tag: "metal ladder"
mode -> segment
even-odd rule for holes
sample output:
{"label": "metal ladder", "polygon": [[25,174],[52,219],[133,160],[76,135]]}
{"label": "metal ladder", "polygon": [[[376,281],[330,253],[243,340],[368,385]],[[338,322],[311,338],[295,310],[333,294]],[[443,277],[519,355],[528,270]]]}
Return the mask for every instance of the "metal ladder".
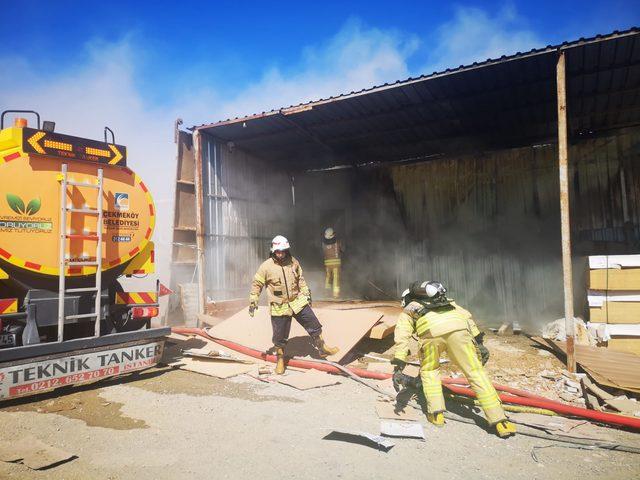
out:
{"label": "metal ladder", "polygon": [[[59,274],[58,323],[58,342],[63,342],[65,319],[95,318],[95,336],[100,337],[102,265],[103,180],[103,168],[97,171],[98,180],[97,184],[69,180],[67,176],[68,170],[67,164],[63,164],[61,171],[60,218]],[[65,282],[66,268],[70,266],[96,266],[95,281],[95,287],[90,287],[66,289]],[[94,312],[83,314],[65,315],[65,293],[80,293],[82,292],[95,292],[95,305]],[[67,241],[72,239],[83,239],[96,240],[96,246],[95,261],[71,261],[66,249]],[[71,202],[67,203],[67,190],[68,186],[73,186],[97,189],[98,193],[95,209],[87,208],[75,208]],[[74,234],[67,230],[67,213],[72,214],[97,215],[97,225],[95,234]]]}

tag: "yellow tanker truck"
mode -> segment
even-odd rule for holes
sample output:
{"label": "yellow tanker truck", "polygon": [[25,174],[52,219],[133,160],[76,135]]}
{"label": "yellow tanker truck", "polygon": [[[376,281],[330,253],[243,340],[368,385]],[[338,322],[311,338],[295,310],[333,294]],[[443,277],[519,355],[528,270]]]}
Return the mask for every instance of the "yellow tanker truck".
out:
{"label": "yellow tanker truck", "polygon": [[[41,122],[37,111],[11,110],[2,112],[0,123],[0,400],[38,393],[64,386],[92,381],[152,366],[160,360],[168,328],[150,328],[151,319],[159,314],[158,290],[145,292],[126,292],[118,280],[122,276],[142,276],[154,272],[154,252],[152,238],[156,215],[153,199],[142,179],[128,167],[126,147],[116,144],[113,132],[106,126],[104,142],[55,133],[54,122]],[[17,116],[11,126],[4,126],[7,115]],[[37,121],[34,129],[27,124],[27,114]]]}

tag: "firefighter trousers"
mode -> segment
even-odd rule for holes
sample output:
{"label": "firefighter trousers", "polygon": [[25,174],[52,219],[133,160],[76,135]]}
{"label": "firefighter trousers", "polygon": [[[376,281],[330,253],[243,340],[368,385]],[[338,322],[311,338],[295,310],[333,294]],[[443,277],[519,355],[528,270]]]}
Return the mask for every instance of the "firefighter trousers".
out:
{"label": "firefighter trousers", "polygon": [[[271,316],[272,330],[273,334],[272,339],[274,346],[284,348],[289,337],[291,326],[292,316]],[[302,310],[293,316],[296,320],[307,332],[312,337],[316,337],[322,333],[322,327],[317,317],[310,306],[306,305]]]}
{"label": "firefighter trousers", "polygon": [[332,294],[334,298],[340,297],[340,273],[341,265],[334,266],[330,265],[325,265],[325,289],[329,289],[332,288]]}
{"label": "firefighter trousers", "polygon": [[446,411],[439,369],[439,362],[441,353],[447,350],[450,360],[460,368],[469,382],[490,425],[494,425],[506,418],[500,399],[489,377],[477,356],[473,339],[468,330],[458,330],[438,337],[421,339],[420,358],[421,365],[420,372],[424,393],[427,401],[427,409],[429,413]]}

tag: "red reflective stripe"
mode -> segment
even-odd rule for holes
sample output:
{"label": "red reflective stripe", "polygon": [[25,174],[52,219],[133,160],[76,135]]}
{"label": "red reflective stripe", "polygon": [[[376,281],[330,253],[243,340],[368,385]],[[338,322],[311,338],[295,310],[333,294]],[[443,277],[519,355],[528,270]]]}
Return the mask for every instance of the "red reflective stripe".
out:
{"label": "red reflective stripe", "polygon": [[144,183],[141,181],[139,184],[142,189],[143,189],[145,193],[149,191],[148,190]]}
{"label": "red reflective stripe", "polygon": [[0,248],[0,255],[8,259],[11,258],[11,254],[5,251],[4,249]]}
{"label": "red reflective stripe", "polygon": [[25,261],[25,267],[36,270],[40,270],[42,266],[39,264],[34,263]]}
{"label": "red reflective stripe", "polygon": [[144,270],[135,270],[134,269],[133,274],[144,274],[147,272]]}
{"label": "red reflective stripe", "polygon": [[152,233],[152,229],[150,228],[148,228],[146,233],[145,236],[146,239],[149,239]]}
{"label": "red reflective stripe", "polygon": [[20,153],[19,152],[15,152],[11,154],[4,157],[4,160],[8,162],[12,160],[16,159],[20,157]]}
{"label": "red reflective stripe", "polygon": [[70,274],[81,273],[82,269],[82,267],[69,267],[68,269],[68,273]]}
{"label": "red reflective stripe", "polygon": [[7,299],[0,299],[0,313],[3,313],[8,310],[12,307],[17,304],[17,298],[11,298]]}
{"label": "red reflective stripe", "polygon": [[150,215],[152,215],[153,217],[154,213],[154,209],[153,204],[149,204],[149,207]]}
{"label": "red reflective stripe", "polygon": [[118,264],[120,261],[120,259],[117,259],[113,260],[109,262],[109,266],[113,266]]}
{"label": "red reflective stripe", "polygon": [[135,248],[129,252],[130,257],[131,256],[136,255],[139,251],[139,247],[137,247]]}
{"label": "red reflective stripe", "polygon": [[149,293],[143,292],[137,292],[144,301],[146,303],[155,303],[155,301]]}
{"label": "red reflective stripe", "polygon": [[133,171],[126,167],[124,167],[123,170],[124,171],[129,174],[132,175],[133,175]]}

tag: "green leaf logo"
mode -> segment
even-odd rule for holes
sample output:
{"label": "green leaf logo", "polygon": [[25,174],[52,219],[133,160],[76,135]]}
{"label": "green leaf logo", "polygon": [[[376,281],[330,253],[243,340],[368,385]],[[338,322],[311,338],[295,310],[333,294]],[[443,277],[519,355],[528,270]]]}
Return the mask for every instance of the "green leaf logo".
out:
{"label": "green leaf logo", "polygon": [[19,196],[9,193],[6,196],[8,204],[13,211],[21,215],[25,215],[25,208],[23,200]]}
{"label": "green leaf logo", "polygon": [[26,214],[29,215],[34,215],[40,210],[41,206],[41,202],[40,198],[33,198],[28,204],[26,210]]}
{"label": "green leaf logo", "polygon": [[18,196],[10,193],[6,195],[7,202],[11,209],[15,212],[20,215],[27,215],[29,216],[34,215],[40,210],[41,206],[41,198],[36,198],[32,199],[28,204],[26,208],[22,199]]}

